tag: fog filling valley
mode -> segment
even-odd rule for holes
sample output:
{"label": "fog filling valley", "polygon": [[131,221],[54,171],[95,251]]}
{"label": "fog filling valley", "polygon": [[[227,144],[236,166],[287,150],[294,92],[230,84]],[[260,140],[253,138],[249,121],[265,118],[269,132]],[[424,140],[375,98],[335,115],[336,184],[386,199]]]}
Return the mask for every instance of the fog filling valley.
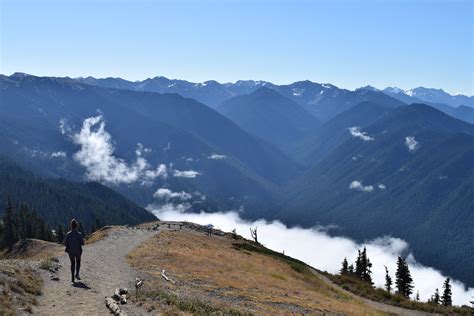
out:
{"label": "fog filling valley", "polygon": [[[298,259],[320,270],[336,274],[341,267],[342,260],[347,257],[349,263],[354,262],[357,256],[357,250],[366,246],[369,258],[373,264],[372,271],[372,276],[375,286],[384,288],[385,274],[384,265],[387,266],[395,288],[395,281],[396,263],[398,255],[406,256],[414,282],[414,291],[412,298],[419,292],[421,301],[427,301],[434,292],[437,287],[442,294],[442,286],[446,276],[433,268],[424,266],[418,263],[412,253],[408,253],[409,247],[408,243],[402,239],[385,236],[360,244],[346,237],[330,236],[324,227],[305,229],[296,227],[290,228],[278,221],[257,220],[252,222],[242,219],[236,211],[212,213],[186,213],[183,205],[166,204],[160,207],[156,206],[149,206],[148,209],[159,218],[166,221],[186,221],[204,225],[211,224],[224,231],[229,232],[235,229],[239,235],[251,239],[249,227],[258,227],[258,239],[263,245],[275,251],[283,252],[287,255]],[[457,305],[468,305],[474,294],[474,288],[467,289],[461,281],[451,280],[453,297],[453,303]]]}

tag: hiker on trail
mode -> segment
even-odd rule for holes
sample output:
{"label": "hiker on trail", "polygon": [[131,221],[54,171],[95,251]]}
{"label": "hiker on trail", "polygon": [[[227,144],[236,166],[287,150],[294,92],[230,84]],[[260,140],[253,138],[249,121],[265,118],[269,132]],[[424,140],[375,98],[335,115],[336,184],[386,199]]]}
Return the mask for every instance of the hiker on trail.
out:
{"label": "hiker on trail", "polygon": [[65,240],[66,249],[65,250],[69,255],[71,263],[71,279],[74,284],[75,279],[80,280],[79,272],[80,270],[80,264],[82,251],[82,247],[84,244],[84,240],[82,234],[78,230],[78,222],[72,218],[70,226],[71,230],[67,234]]}

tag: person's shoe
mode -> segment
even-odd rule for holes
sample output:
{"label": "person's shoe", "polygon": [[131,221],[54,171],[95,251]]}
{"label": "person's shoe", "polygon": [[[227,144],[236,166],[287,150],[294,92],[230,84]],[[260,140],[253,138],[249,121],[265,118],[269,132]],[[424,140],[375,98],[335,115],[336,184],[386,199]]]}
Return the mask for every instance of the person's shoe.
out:
{"label": "person's shoe", "polygon": [[78,275],[80,274],[76,274],[75,278],[78,280],[81,280],[80,276]]}

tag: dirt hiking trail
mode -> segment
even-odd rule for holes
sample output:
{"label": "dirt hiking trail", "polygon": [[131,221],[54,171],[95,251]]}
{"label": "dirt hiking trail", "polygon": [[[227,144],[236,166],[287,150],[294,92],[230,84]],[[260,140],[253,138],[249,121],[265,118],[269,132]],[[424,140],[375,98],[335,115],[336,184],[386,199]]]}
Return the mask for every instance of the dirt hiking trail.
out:
{"label": "dirt hiking trail", "polygon": [[[81,280],[76,280],[75,284],[71,284],[70,265],[69,259],[66,253],[58,257],[61,268],[53,275],[59,277],[59,281],[50,280],[50,271],[40,270],[45,281],[42,295],[38,298],[39,304],[33,308],[34,315],[111,315],[105,304],[105,297],[110,297],[114,292],[116,288],[127,287],[131,295],[135,294],[134,282],[136,277],[143,277],[127,263],[126,256],[136,247],[159,232],[153,230],[122,227],[114,227],[107,230],[107,237],[84,247],[81,263]],[[315,270],[310,270],[329,285],[339,289],[370,306],[380,311],[395,315],[408,316],[424,316],[433,314],[401,308],[365,299],[343,289],[334,283],[328,278]],[[122,311],[128,315],[150,315],[152,314],[130,302],[120,306]]]}
{"label": "dirt hiking trail", "polygon": [[[127,287],[132,295],[134,294],[134,283],[138,273],[128,265],[126,258],[127,254],[147,239],[153,236],[157,232],[139,229],[132,229],[124,227],[116,227],[107,231],[108,235],[103,239],[84,247],[81,263],[81,280],[76,280],[75,284],[71,284],[70,263],[66,253],[58,258],[61,267],[57,273],[59,281],[50,280],[49,276],[51,273],[47,271],[42,272],[45,281],[43,291],[43,295],[39,297],[39,304],[33,310],[35,315],[109,315],[110,313],[105,304],[105,296],[110,297],[116,288]],[[122,310],[129,315],[145,315],[149,313],[130,303],[121,306]]]}

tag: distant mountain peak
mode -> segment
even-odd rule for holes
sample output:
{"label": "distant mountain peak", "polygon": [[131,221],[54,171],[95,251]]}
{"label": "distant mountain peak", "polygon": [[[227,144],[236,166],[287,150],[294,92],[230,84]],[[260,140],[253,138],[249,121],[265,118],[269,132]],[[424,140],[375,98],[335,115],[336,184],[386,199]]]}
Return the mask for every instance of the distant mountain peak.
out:
{"label": "distant mountain peak", "polygon": [[397,87],[388,87],[382,90],[384,92],[399,94],[398,93],[406,94],[405,90],[402,89]]}
{"label": "distant mountain peak", "polygon": [[22,78],[33,76],[31,75],[26,73],[20,72],[16,72],[12,74],[11,77]]}
{"label": "distant mountain peak", "polygon": [[234,83],[227,83],[227,85],[233,85],[246,86],[263,86],[267,84],[268,82],[261,80],[239,80]]}
{"label": "distant mountain peak", "polygon": [[356,91],[366,91],[379,92],[380,90],[370,85],[367,85],[356,89]]}

